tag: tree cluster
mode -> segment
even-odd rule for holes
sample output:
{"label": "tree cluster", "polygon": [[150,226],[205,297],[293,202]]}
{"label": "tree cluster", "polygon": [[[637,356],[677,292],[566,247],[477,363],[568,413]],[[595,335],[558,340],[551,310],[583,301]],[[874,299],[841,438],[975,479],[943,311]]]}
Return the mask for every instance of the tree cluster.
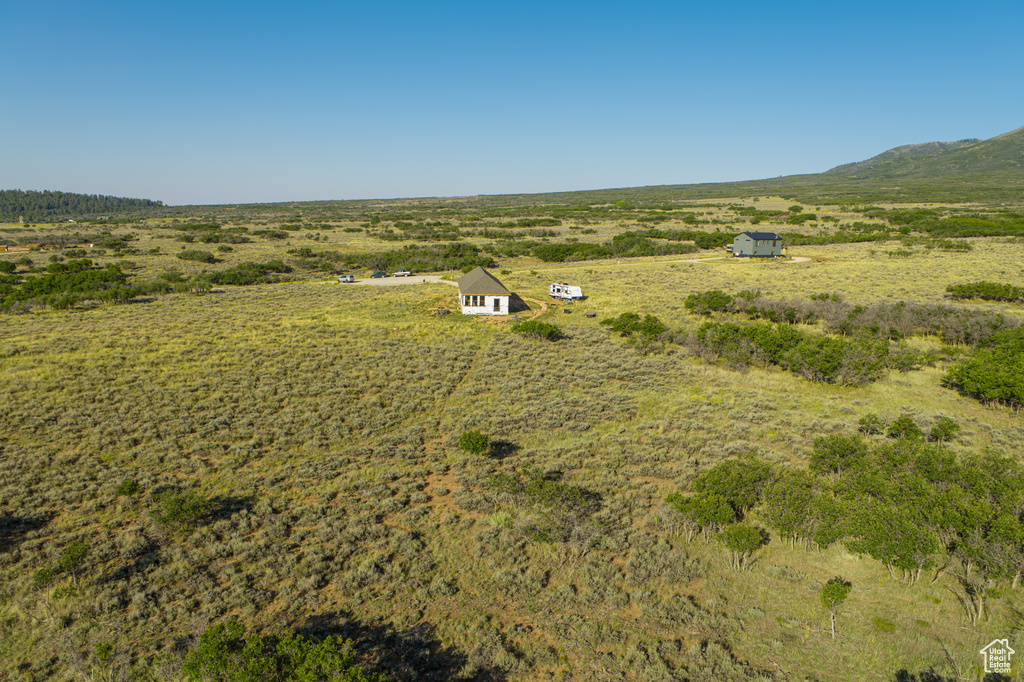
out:
{"label": "tree cluster", "polygon": [[23,276],[14,272],[10,266],[5,267],[6,274],[0,274],[0,312],[10,312],[26,310],[33,306],[40,307],[69,308],[84,300],[125,302],[136,296],[137,292],[127,285],[127,277],[115,263],[104,268],[94,267],[91,260],[83,258],[53,263],[47,266],[44,274],[27,274]]}
{"label": "tree cluster", "polygon": [[0,190],[0,221],[41,221],[78,216],[97,216],[163,206],[163,202],[144,199],[123,198],[112,196],[80,194],[47,190],[40,191]]}
{"label": "tree cluster", "polygon": [[1000,331],[981,342],[973,357],[961,360],[950,367],[943,378],[944,384],[958,389],[982,401],[1007,405],[1019,409],[1024,403],[1024,327]]}
{"label": "tree cluster", "polygon": [[383,674],[367,672],[360,664],[352,649],[352,642],[335,636],[319,639],[284,630],[275,636],[246,635],[246,628],[235,616],[226,622],[208,626],[200,636],[197,648],[188,654],[181,670],[187,678],[196,682],[219,680],[234,682],[383,682],[386,678]]}
{"label": "tree cluster", "polygon": [[[999,582],[1017,584],[1024,569],[1024,468],[1013,459],[991,454],[980,456],[958,456],[939,443],[925,442],[920,427],[897,439],[872,444],[858,435],[832,435],[816,439],[809,469],[777,468],[751,458],[725,461],[695,479],[690,496],[677,492],[665,499],[689,539],[700,532],[710,539],[753,514],[791,543],[822,548],[841,541],[850,551],[870,556],[884,564],[893,579],[912,587],[926,570],[936,569],[935,580],[944,572],[953,576],[964,611],[974,624],[985,615],[986,602]],[[751,533],[734,531],[735,538],[722,536],[730,550]]]}
{"label": "tree cluster", "polygon": [[720,359],[732,364],[745,365],[777,366],[816,381],[841,385],[857,385],[876,381],[889,369],[908,371],[920,365],[924,359],[920,354],[905,345],[878,339],[860,337],[852,339],[833,337],[805,332],[789,325],[760,323],[747,325],[728,322],[706,322],[688,338],[687,343],[692,352],[710,361]]}
{"label": "tree cluster", "polygon": [[951,298],[958,299],[976,299],[1013,302],[1024,300],[1024,288],[1009,284],[983,281],[969,283],[953,284],[948,285],[946,290]]}
{"label": "tree cluster", "polygon": [[612,238],[612,240],[603,244],[577,243],[542,244],[533,247],[533,255],[544,262],[564,262],[607,258],[649,256],[694,253],[699,247],[691,244],[675,243],[665,240],[655,240],[634,232],[626,232]]}
{"label": "tree cluster", "polygon": [[820,322],[825,331],[845,336],[864,335],[885,339],[898,340],[917,334],[939,336],[946,343],[960,345],[975,345],[1000,330],[1020,326],[1020,319],[992,312],[964,307],[903,302],[857,305],[845,302],[839,294],[814,294],[809,300],[793,298],[783,299],[765,297],[760,290],[746,290],[733,295],[717,290],[689,294],[684,303],[685,308],[697,314],[709,315],[713,312],[736,313],[751,319],[790,324],[812,324]]}

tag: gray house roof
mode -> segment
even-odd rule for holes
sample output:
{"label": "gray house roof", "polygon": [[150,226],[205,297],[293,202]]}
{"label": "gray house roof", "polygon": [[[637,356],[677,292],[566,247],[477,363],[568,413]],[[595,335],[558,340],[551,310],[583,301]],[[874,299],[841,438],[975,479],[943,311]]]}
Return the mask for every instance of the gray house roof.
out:
{"label": "gray house roof", "polygon": [[507,296],[511,293],[502,285],[500,281],[482,267],[478,266],[458,280],[460,295],[488,295]]}
{"label": "gray house roof", "polygon": [[755,240],[779,240],[783,238],[776,233],[762,232],[745,232],[741,233],[744,234]]}

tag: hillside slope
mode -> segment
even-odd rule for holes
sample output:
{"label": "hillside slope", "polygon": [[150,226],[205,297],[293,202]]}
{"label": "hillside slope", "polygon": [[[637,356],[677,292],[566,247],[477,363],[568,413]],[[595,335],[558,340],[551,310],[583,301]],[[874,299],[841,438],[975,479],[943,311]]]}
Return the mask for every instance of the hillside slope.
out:
{"label": "hillside slope", "polygon": [[1011,172],[1024,170],[1024,127],[1013,131],[987,140],[967,139],[954,142],[934,142],[896,147],[863,162],[842,165],[827,171],[822,175],[845,176],[852,180],[900,177],[938,177],[952,175]]}
{"label": "hillside slope", "polygon": [[931,142],[919,144],[902,145],[886,151],[865,161],[843,164],[824,172],[827,174],[846,174],[860,172],[869,172],[878,166],[887,162],[906,162],[920,161],[922,156],[931,157],[939,153],[962,148],[976,144],[982,140],[975,138],[970,138],[954,142]]}

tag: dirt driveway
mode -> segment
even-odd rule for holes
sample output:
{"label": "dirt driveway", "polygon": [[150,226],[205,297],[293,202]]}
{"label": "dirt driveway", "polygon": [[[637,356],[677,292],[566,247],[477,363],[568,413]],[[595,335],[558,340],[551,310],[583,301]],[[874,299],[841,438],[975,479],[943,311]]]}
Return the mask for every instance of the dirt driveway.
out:
{"label": "dirt driveway", "polygon": [[391,286],[408,285],[428,283],[445,283],[454,286],[458,286],[457,282],[449,280],[443,280],[441,276],[435,275],[414,275],[407,277],[397,277],[367,278],[359,279],[347,285],[380,286]]}

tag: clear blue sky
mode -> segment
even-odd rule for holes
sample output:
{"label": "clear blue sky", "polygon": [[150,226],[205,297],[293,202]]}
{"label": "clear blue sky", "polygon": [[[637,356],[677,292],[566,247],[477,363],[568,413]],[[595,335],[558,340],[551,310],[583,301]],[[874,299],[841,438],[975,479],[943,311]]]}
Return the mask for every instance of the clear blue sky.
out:
{"label": "clear blue sky", "polygon": [[972,2],[686,2],[452,2],[448,1],[300,2],[235,1],[115,2],[80,0],[0,0],[0,22],[4,35],[0,63],[0,189],[46,189],[150,198],[177,204],[495,194],[739,180],[822,171],[902,144],[994,136],[1024,125],[1024,3],[1020,0]]}

